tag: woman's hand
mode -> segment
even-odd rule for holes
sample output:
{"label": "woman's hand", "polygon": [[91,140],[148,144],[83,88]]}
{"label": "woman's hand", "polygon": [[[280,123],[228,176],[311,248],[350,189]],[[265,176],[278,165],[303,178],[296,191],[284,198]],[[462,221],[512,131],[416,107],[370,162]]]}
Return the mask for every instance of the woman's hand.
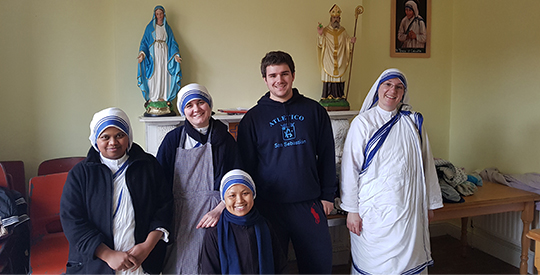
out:
{"label": "woman's hand", "polygon": [[223,201],[221,201],[214,209],[205,214],[196,227],[197,229],[202,228],[207,228],[216,226],[218,222],[222,212],[225,207],[225,205]]}
{"label": "woman's hand", "polygon": [[134,259],[134,266],[130,269],[133,271],[139,268],[154,248],[163,235],[163,231],[155,230],[149,233],[145,241],[136,245],[126,252]]}
{"label": "woman's hand", "polygon": [[140,267],[140,266],[148,256],[152,250],[154,248],[148,246],[150,245],[145,242],[137,244],[128,251],[129,255],[130,255],[135,258],[134,267],[133,265],[132,271],[133,271]]}
{"label": "woman's hand", "polygon": [[362,231],[362,220],[358,213],[348,213],[347,218],[347,227],[350,231],[351,232],[359,236],[361,231]]}
{"label": "woman's hand", "polygon": [[123,271],[131,269],[136,265],[136,260],[133,256],[126,252],[122,252],[113,250],[109,248],[109,247],[102,243],[96,250],[95,255],[102,260],[108,264],[111,269],[118,271]]}

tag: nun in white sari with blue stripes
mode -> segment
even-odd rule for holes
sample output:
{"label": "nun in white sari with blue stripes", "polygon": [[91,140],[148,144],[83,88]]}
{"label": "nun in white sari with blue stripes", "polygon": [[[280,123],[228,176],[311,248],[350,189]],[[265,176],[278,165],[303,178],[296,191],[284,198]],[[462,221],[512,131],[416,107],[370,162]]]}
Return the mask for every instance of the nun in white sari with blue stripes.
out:
{"label": "nun in white sari with blue stripes", "polygon": [[344,145],[341,170],[341,208],[349,212],[347,219],[347,226],[350,230],[353,267],[351,273],[356,274],[412,274],[427,273],[427,266],[432,265],[428,224],[434,210],[443,206],[441,193],[427,135],[422,125],[423,119],[420,113],[413,112],[408,104],[407,81],[404,74],[396,69],[388,69],[382,73],[372,87],[365,100],[358,116],[353,119]]}

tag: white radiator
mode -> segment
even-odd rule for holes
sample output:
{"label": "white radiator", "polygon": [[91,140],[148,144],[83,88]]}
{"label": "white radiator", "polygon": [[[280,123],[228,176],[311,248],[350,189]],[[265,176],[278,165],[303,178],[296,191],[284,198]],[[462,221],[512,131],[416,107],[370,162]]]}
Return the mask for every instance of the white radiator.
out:
{"label": "white radiator", "polygon": [[505,213],[495,214],[490,215],[475,217],[471,219],[469,226],[472,231],[473,232],[481,230],[490,235],[504,241],[520,246],[521,244],[521,237],[523,228],[523,224],[521,220],[521,212],[509,212]]}

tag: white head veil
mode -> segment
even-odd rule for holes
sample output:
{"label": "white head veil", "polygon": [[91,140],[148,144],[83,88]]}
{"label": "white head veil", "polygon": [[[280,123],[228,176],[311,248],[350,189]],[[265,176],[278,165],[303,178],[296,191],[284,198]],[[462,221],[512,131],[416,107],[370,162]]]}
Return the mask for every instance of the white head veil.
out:
{"label": "white head veil", "polygon": [[120,109],[115,107],[105,109],[94,114],[93,118],[90,124],[90,129],[91,133],[89,139],[93,147],[99,152],[99,149],[96,142],[98,137],[103,131],[109,127],[114,127],[124,132],[129,137],[129,141],[128,150],[130,149],[133,142],[133,136],[129,119],[126,113]]}
{"label": "white head veil", "polygon": [[230,171],[224,175],[221,181],[220,189],[221,199],[224,200],[225,194],[228,189],[234,185],[239,184],[245,185],[251,190],[253,194],[253,198],[257,197],[256,196],[256,189],[255,184],[252,179],[250,175],[244,171],[239,169],[235,169]]}
{"label": "white head veil", "polygon": [[380,86],[383,82],[393,78],[397,78],[401,81],[405,88],[404,94],[401,102],[404,104],[408,104],[409,100],[407,89],[407,80],[405,76],[402,72],[397,69],[391,68],[393,69],[388,69],[383,72],[375,82],[372,86],[364,101],[361,109],[359,113],[362,113],[374,107],[378,104],[378,90]]}
{"label": "white head veil", "polygon": [[195,83],[191,83],[181,88],[177,96],[177,107],[183,117],[184,115],[184,109],[187,104],[191,101],[197,99],[201,99],[205,101],[209,105],[212,110],[213,104],[211,95],[210,95],[205,86]]}

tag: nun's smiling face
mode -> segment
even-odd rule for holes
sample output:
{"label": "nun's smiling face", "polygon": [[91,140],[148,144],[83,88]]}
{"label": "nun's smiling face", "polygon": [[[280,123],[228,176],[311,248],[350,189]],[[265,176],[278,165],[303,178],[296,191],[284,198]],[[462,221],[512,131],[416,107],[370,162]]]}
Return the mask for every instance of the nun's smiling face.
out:
{"label": "nun's smiling face", "polygon": [[224,198],[225,205],[227,210],[232,214],[238,216],[243,216],[249,213],[252,208],[254,204],[254,200],[253,193],[248,187],[242,184],[235,184],[228,189],[225,193]]}
{"label": "nun's smiling face", "polygon": [[129,144],[129,137],[122,131],[115,127],[108,127],[99,135],[96,141],[99,150],[104,157],[110,159],[118,159],[122,157],[126,152],[128,148]]}
{"label": "nun's smiling face", "polygon": [[404,95],[405,87],[402,83],[398,78],[394,78],[388,80],[384,82],[379,86],[378,93],[379,101],[378,103],[379,107],[387,111],[392,111],[396,109],[398,104],[400,103]]}
{"label": "nun's smiling face", "polygon": [[203,128],[208,126],[212,111],[208,103],[201,99],[195,99],[190,101],[185,105],[184,109],[184,113],[188,121],[196,128]]}

